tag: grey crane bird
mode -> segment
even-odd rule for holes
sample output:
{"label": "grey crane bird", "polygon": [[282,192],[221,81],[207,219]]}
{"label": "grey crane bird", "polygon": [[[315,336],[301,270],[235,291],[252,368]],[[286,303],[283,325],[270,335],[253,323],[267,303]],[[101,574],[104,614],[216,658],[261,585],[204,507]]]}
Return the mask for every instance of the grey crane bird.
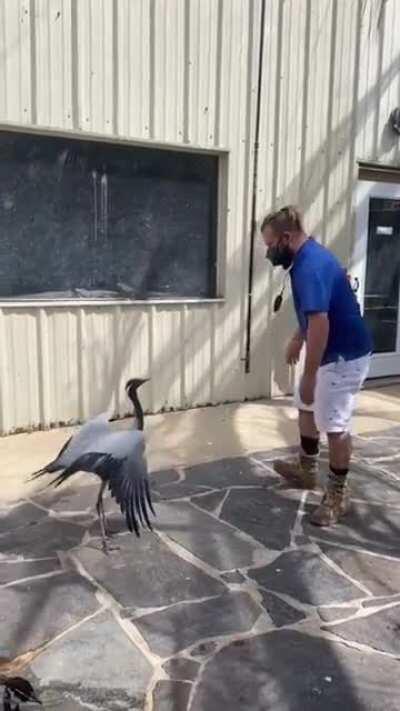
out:
{"label": "grey crane bird", "polygon": [[152,530],[149,513],[155,514],[152,504],[145,453],[145,441],[143,431],[143,410],[137,394],[138,388],[149,379],[129,379],[124,388],[133,404],[137,423],[137,430],[113,430],[109,423],[109,416],[107,412],[101,414],[84,424],[81,429],[66,442],[55,459],[44,467],[30,475],[32,480],[49,473],[61,472],[49,485],[58,487],[78,471],[94,473],[100,477],[101,483],[96,508],[99,519],[104,552],[108,552],[107,539],[107,528],[103,502],[103,495],[107,485],[112,495],[116,500],[125,516],[128,529],[140,537],[140,526],[147,527]]}

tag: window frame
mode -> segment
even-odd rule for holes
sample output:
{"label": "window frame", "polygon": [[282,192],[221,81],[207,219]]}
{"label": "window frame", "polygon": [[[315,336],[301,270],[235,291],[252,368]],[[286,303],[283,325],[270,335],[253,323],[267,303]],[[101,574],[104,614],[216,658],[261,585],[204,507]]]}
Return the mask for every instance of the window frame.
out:
{"label": "window frame", "polygon": [[0,122],[0,132],[12,132],[31,135],[82,140],[105,144],[114,144],[129,147],[148,148],[194,154],[203,154],[218,157],[217,192],[217,208],[215,256],[215,297],[176,297],[137,299],[120,297],[112,298],[108,297],[100,298],[61,298],[50,299],[46,298],[0,297],[0,308],[31,308],[59,307],[128,306],[160,306],[192,304],[207,304],[224,303],[226,299],[226,244],[227,222],[227,200],[229,161],[229,149],[221,147],[205,147],[200,145],[158,141],[153,139],[135,139],[123,136],[104,135],[93,132],[70,130],[64,130],[26,125],[19,125],[8,122]]}

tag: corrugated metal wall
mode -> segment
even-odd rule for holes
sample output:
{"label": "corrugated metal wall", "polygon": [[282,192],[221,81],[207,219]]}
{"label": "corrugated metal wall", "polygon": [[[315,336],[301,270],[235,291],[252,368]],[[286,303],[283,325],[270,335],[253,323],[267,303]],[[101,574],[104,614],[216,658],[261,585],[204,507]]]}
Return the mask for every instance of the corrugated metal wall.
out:
{"label": "corrugated metal wall", "polygon": [[[277,206],[289,202],[299,203],[304,211],[306,228],[335,251],[345,264],[349,264],[353,244],[354,228],[353,200],[357,178],[357,159],[370,160],[400,165],[400,141],[387,125],[390,112],[400,101],[400,10],[398,0],[269,0],[266,4],[264,74],[263,72],[258,205],[258,214],[262,215],[263,207]],[[282,343],[289,334],[293,321],[292,309],[288,300],[276,319],[269,319],[264,333],[263,350],[268,349],[272,394],[287,391],[290,383],[288,370],[282,366]],[[258,321],[265,320],[265,271],[260,247],[256,275],[258,287]],[[269,273],[267,289],[270,304],[280,285],[280,275]]]}
{"label": "corrugated metal wall", "polygon": [[[143,390],[145,407],[151,411],[245,398],[245,386],[242,360],[247,278],[251,162],[256,91],[260,1],[235,0],[0,0],[0,125],[8,122],[48,129],[95,133],[109,137],[229,149],[229,168],[226,212],[225,259],[225,302],[147,305],[89,305],[3,306],[0,321],[1,363],[1,431],[85,418],[111,404],[120,415],[129,408],[122,389],[126,378],[133,375],[151,375],[151,381]],[[260,395],[268,393],[265,367],[256,388]]]}
{"label": "corrugated metal wall", "polygon": [[[262,0],[0,0],[0,123],[58,131],[92,132],[109,137],[227,149],[229,157],[223,267],[226,285],[224,303],[180,304],[2,306],[0,313],[0,431],[85,418],[109,404],[121,415],[128,408],[121,388],[127,375],[152,375],[144,392],[146,408],[152,411],[261,396],[288,388],[288,372],[280,367],[280,347],[292,317],[288,301],[277,320],[270,317],[271,299],[279,285],[279,278],[266,269],[262,244],[256,241],[251,374],[246,376],[243,369],[255,118]],[[400,22],[395,0],[266,0],[257,214],[289,200],[303,204],[308,225],[345,260],[349,257],[353,229],[352,200],[357,158],[399,162],[399,144],[386,128],[388,113],[399,101]]]}

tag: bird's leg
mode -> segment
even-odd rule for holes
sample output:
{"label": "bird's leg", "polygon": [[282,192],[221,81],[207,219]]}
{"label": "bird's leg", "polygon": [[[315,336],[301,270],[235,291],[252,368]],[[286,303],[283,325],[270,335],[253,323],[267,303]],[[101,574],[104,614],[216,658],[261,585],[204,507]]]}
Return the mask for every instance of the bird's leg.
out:
{"label": "bird's leg", "polygon": [[110,537],[111,534],[109,529],[108,526],[104,508],[104,502],[102,497],[101,499],[100,505],[101,509],[101,517],[103,521],[103,526],[106,537]]}
{"label": "bird's leg", "polygon": [[106,482],[102,481],[97,501],[96,508],[99,520],[101,532],[102,542],[102,548],[105,554],[108,554],[110,550],[117,550],[120,548],[118,546],[114,546],[110,547],[106,539],[111,535],[107,529],[106,517],[105,516],[103,498],[103,494],[106,487]]}
{"label": "bird's leg", "polygon": [[96,505],[96,509],[98,516],[100,525],[103,551],[106,553],[108,552],[104,517],[103,496],[104,491],[106,486],[106,482],[102,481],[100,488]]}

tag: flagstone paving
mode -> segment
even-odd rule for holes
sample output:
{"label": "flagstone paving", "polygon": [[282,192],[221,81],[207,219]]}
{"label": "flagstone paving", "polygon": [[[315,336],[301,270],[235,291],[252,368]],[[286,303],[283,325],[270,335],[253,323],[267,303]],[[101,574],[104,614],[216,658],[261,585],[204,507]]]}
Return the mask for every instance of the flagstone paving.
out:
{"label": "flagstone paving", "polygon": [[[31,680],[47,708],[69,711],[84,709],[103,711],[212,711],[248,709],[255,711],[337,711],[338,706],[356,711],[397,711],[400,694],[400,446],[399,427],[355,439],[351,510],[343,523],[331,529],[314,528],[307,519],[319,496],[286,489],[272,470],[273,451],[152,474],[152,487],[157,515],[154,533],[144,532],[139,540],[127,531],[114,502],[107,502],[116,547],[107,557],[102,553],[94,508],[98,486],[90,480],[39,494],[33,499],[0,508],[0,657],[25,661],[22,674]],[[322,457],[322,469],[326,468],[326,456]]]}

